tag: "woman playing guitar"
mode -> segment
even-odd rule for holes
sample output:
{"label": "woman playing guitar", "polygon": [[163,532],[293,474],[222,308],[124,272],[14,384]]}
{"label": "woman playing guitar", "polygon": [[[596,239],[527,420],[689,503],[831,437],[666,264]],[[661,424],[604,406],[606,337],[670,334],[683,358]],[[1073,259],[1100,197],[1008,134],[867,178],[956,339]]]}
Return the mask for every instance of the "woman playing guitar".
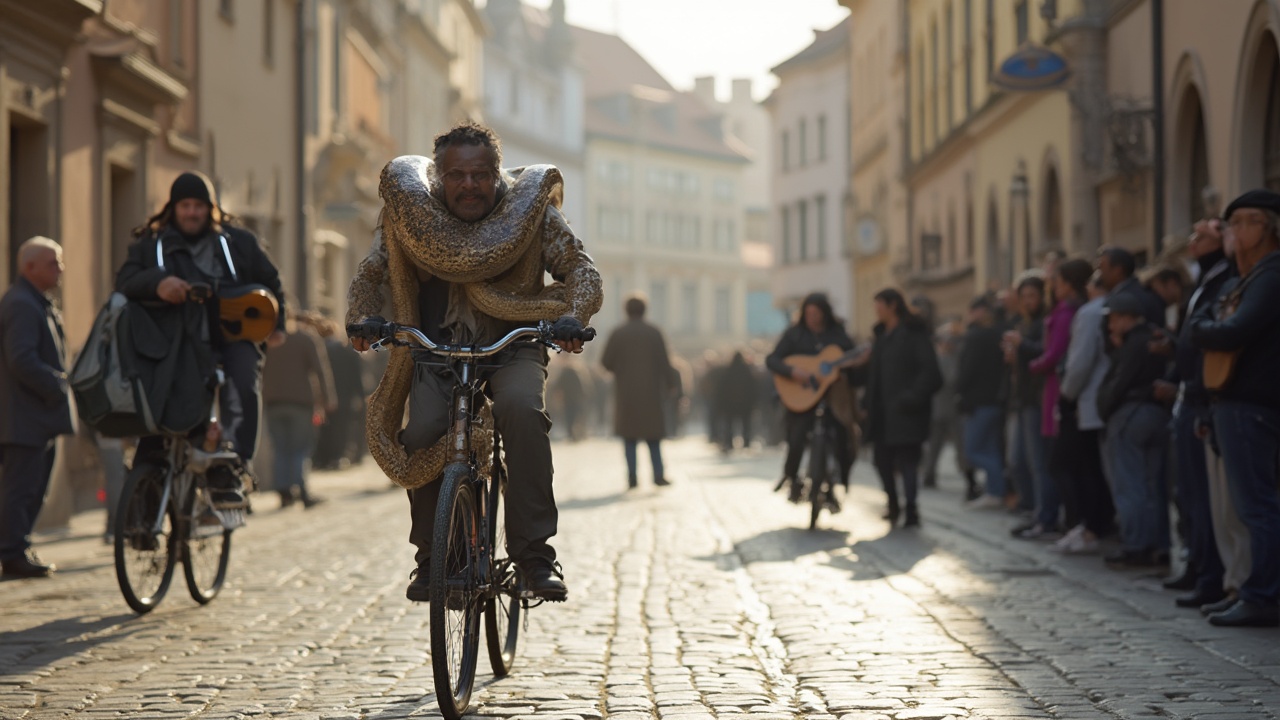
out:
{"label": "woman playing guitar", "polygon": [[[789,499],[793,502],[800,502],[802,485],[798,480],[800,465],[815,418],[813,408],[844,367],[865,365],[866,353],[853,353],[854,344],[841,323],[836,317],[825,294],[813,292],[804,299],[797,322],[784,332],[774,350],[767,358],[766,365],[773,374],[787,410],[786,425],[788,448],[783,470],[783,477],[777,487],[789,486]],[[842,471],[841,485],[846,488],[855,456],[849,432],[835,433],[839,441],[836,448]]]}

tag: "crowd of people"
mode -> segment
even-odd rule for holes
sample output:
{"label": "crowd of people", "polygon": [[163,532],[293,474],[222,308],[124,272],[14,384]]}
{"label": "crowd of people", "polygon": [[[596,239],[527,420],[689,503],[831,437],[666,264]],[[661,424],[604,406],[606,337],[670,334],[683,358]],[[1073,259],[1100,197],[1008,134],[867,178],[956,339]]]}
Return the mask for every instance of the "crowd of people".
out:
{"label": "crowd of people", "polygon": [[924,477],[936,478],[937,451],[947,438],[957,439],[957,469],[966,479],[970,509],[1014,511],[1026,520],[1010,529],[1015,538],[1052,542],[1055,551],[1073,554],[1099,553],[1103,539],[1114,535],[1120,547],[1103,558],[1110,568],[1158,568],[1169,564],[1173,533],[1178,532],[1186,554],[1185,573],[1166,579],[1165,587],[1189,591],[1176,599],[1177,606],[1200,609],[1214,625],[1271,627],[1280,623],[1280,487],[1277,483],[1277,442],[1280,438],[1280,390],[1268,373],[1280,353],[1280,253],[1280,195],[1259,189],[1240,196],[1222,216],[1197,223],[1186,248],[1139,272],[1134,255],[1120,248],[1103,248],[1093,261],[1050,255],[1042,268],[1027,272],[1008,290],[974,298],[965,323],[943,322],[934,333],[943,378]]}

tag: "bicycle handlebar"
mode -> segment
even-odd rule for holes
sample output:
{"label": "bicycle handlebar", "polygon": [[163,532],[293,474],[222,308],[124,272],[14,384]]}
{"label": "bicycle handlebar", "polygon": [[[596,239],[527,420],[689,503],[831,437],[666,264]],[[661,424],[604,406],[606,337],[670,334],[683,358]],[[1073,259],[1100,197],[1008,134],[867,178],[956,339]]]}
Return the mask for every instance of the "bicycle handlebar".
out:
{"label": "bicycle handlebar", "polygon": [[[471,359],[488,357],[497,354],[515,342],[524,339],[533,339],[546,346],[559,350],[556,344],[553,323],[543,320],[537,326],[516,328],[495,343],[485,346],[452,345],[435,343],[417,328],[390,322],[384,323],[374,328],[362,324],[349,326],[348,333],[353,336],[377,337],[382,338],[371,345],[371,349],[378,350],[388,346],[407,346],[416,345],[436,355],[458,359]],[[591,340],[595,335],[594,328],[584,328],[584,340]]]}

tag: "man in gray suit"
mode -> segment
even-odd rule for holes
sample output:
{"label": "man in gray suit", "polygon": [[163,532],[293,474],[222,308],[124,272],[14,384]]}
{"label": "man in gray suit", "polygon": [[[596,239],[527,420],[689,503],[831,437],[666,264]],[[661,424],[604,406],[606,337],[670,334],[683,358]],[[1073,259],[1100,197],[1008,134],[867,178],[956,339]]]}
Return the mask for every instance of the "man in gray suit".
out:
{"label": "man in gray suit", "polygon": [[30,551],[30,534],[45,497],[54,458],[55,437],[73,432],[66,371],[65,340],[60,316],[46,294],[58,287],[63,271],[61,246],[46,237],[34,237],[23,243],[18,252],[19,277],[0,300],[0,449],[3,465],[0,475],[0,564],[4,578],[45,577],[55,568],[41,564]]}

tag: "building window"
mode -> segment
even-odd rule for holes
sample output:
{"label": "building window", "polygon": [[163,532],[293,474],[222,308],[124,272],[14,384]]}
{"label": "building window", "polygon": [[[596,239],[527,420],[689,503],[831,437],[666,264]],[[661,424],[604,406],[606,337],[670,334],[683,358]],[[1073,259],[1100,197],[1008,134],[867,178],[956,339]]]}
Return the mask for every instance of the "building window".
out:
{"label": "building window", "polygon": [[1016,5],[1016,27],[1017,37],[1016,43],[1019,48],[1027,42],[1029,34],[1029,27],[1028,4],[1025,0],[1023,0]]}
{"label": "building window", "polygon": [[948,4],[945,11],[944,40],[945,55],[944,62],[944,90],[945,114],[948,131],[954,126],[954,122],[952,80],[954,76],[955,63],[954,58],[954,23],[952,6]]}
{"label": "building window", "polygon": [[940,95],[939,50],[938,29],[936,23],[930,26],[931,82],[930,92],[932,99],[930,117],[931,115],[931,140],[935,143],[941,140],[942,135],[939,112],[939,106],[942,99]]}
{"label": "building window", "polygon": [[827,157],[827,129],[826,116],[822,115],[817,118],[818,162],[824,162]]}
{"label": "building window", "polygon": [[219,0],[219,15],[225,20],[229,22],[234,21],[234,4],[233,0]]}
{"label": "building window", "polygon": [[715,332],[719,334],[727,334],[732,331],[731,292],[730,288],[721,286],[716,288],[715,293]]}
{"label": "building window", "polygon": [[963,9],[964,55],[964,99],[966,116],[971,115],[973,111],[972,74],[973,39],[972,14],[972,0],[964,0]]}
{"label": "building window", "polygon": [[940,234],[934,233],[923,233],[921,237],[921,255],[922,269],[928,271],[942,267],[942,238]]}
{"label": "building window", "polygon": [[734,195],[734,191],[733,180],[726,178],[717,178],[713,184],[713,193],[716,200],[724,202],[732,202]]}
{"label": "building window", "polygon": [[185,23],[185,0],[170,0],[169,5],[169,58],[172,64],[179,67],[184,65],[183,49],[184,45],[183,31]]}
{"label": "building window", "polygon": [[263,0],[263,62],[268,67],[274,67],[275,8],[276,4],[275,0]]}
{"label": "building window", "polygon": [[790,212],[789,208],[784,206],[781,210],[781,256],[783,265],[790,264],[792,259],[791,247],[790,218]]}
{"label": "building window", "polygon": [[667,325],[669,320],[668,309],[667,286],[666,281],[652,281],[650,285],[650,305],[649,309],[654,323],[660,327]]}
{"label": "building window", "polygon": [[994,0],[986,0],[985,9],[985,46],[986,78],[988,83],[992,82],[995,72],[995,51]]}
{"label": "building window", "polygon": [[781,159],[783,172],[790,170],[790,141],[789,132],[784,130],[781,135]]}
{"label": "building window", "polygon": [[698,331],[699,304],[698,299],[698,286],[694,283],[685,283],[682,288],[682,306],[680,310],[682,317],[682,331],[693,333]]}
{"label": "building window", "polygon": [[820,195],[815,198],[815,222],[816,228],[815,243],[816,259],[820,261],[826,259],[827,226],[826,207],[826,195]]}
{"label": "building window", "polygon": [[806,120],[802,118],[799,122],[798,129],[798,161],[800,167],[804,167],[807,163],[807,125]]}
{"label": "building window", "polygon": [[798,255],[800,261],[804,262],[809,259],[808,236],[808,205],[807,201],[802,200],[797,203],[799,248]]}

